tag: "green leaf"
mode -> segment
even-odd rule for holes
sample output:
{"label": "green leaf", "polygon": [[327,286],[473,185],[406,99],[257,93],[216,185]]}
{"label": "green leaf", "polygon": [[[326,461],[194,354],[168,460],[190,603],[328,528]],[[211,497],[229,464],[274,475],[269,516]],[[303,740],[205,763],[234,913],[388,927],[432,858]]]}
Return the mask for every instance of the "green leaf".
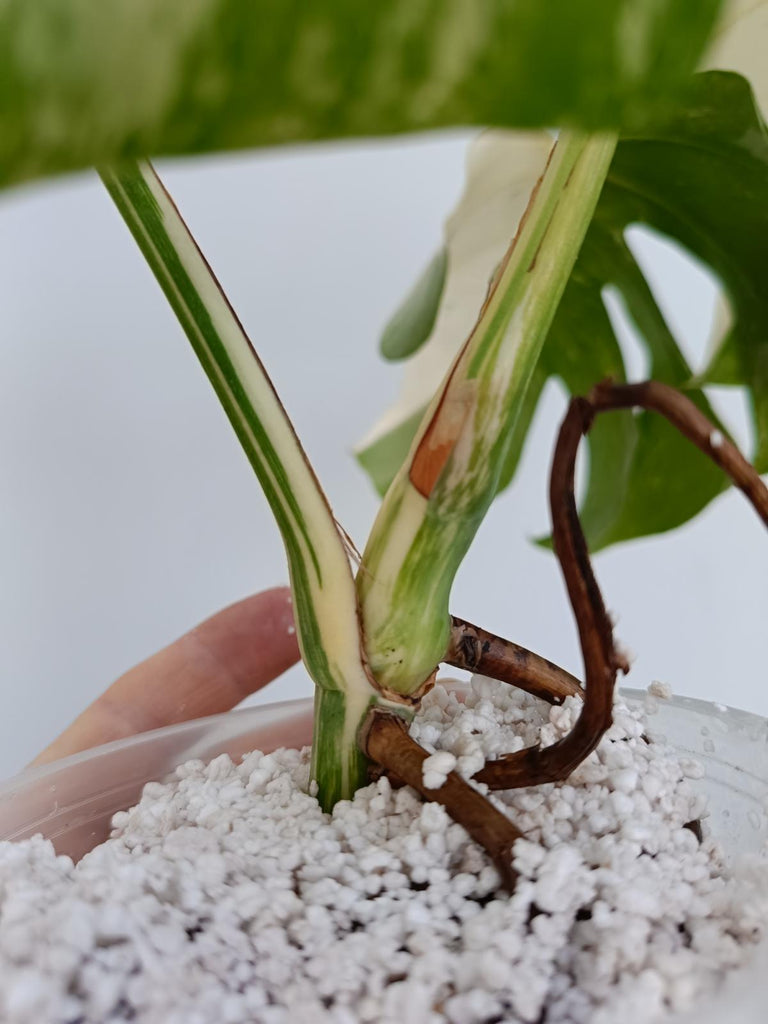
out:
{"label": "green leaf", "polygon": [[743,383],[741,368],[741,362],[737,342],[732,331],[720,336],[711,360],[698,379],[714,385],[738,386]]}
{"label": "green leaf", "polygon": [[706,369],[702,380],[720,382],[726,369],[732,381],[738,379],[748,388],[757,443],[753,457],[760,470],[768,469],[768,291],[765,286],[765,269],[768,264],[768,131],[756,106],[748,83],[738,75],[711,73],[698,77],[695,101],[651,138],[633,138],[618,152],[610,180],[620,189],[642,180],[642,192],[636,189],[631,199],[633,217],[676,239],[715,271],[722,282],[734,321],[722,340],[732,352],[716,352],[711,379]]}
{"label": "green leaf", "polygon": [[[589,251],[585,242],[577,264],[578,269],[567,286],[542,354],[540,372],[545,376],[559,377],[571,395],[586,393],[596,381],[609,376],[620,381],[625,379],[623,357],[602,299],[599,277],[587,272]],[[596,420],[588,439],[589,461],[588,487],[581,506],[581,517],[591,546],[595,549],[609,530],[616,516],[616,502],[624,493],[632,471],[633,458],[637,441],[637,428],[631,413],[622,412]]]}
{"label": "green leaf", "polygon": [[[615,285],[649,353],[651,377],[688,390],[689,397],[719,426],[723,429],[702,391],[688,387],[692,374],[634,258],[624,242],[620,228],[625,217],[630,222],[622,195],[618,210],[609,203],[611,171],[602,198],[580,255],[578,271],[570,282],[541,358],[549,373],[562,379],[571,394],[585,393],[599,380],[609,376],[621,381],[626,378],[622,355],[603,305],[602,290],[606,284]],[[669,530],[690,519],[727,486],[727,478],[659,415],[624,412],[597,420],[588,438],[590,459],[588,483],[581,510],[582,523],[593,551],[615,542]]]}
{"label": "green leaf", "polygon": [[[756,465],[768,469],[768,291],[765,287],[765,268],[768,264],[768,137],[748,85],[741,77],[719,71],[696,76],[691,100],[652,131],[625,132],[618,145],[595,215],[544,347],[533,392],[524,398],[517,440],[500,479],[503,487],[513,478],[525,426],[532,418],[538,393],[548,375],[560,378],[571,393],[582,393],[604,376],[625,379],[624,363],[601,297],[604,287],[615,286],[647,350],[653,377],[687,390],[694,402],[716,421],[700,383],[742,383],[749,388],[757,439]],[[725,488],[725,479],[703,455],[684,442],[664,420],[646,413],[625,413],[598,422],[589,438],[590,466],[582,513],[592,548],[671,529],[694,516]],[[697,376],[687,363],[623,237],[627,226],[642,222],[678,241],[720,277],[732,315],[707,371]],[[431,363],[433,376],[446,369],[466,334],[466,315],[449,317],[448,294],[461,292],[463,279],[477,280],[481,263],[487,281],[495,270],[503,240],[515,234],[519,214],[509,205],[505,210],[498,197],[508,191],[521,189],[520,167],[510,166],[512,135],[492,132],[479,142],[467,189],[476,195],[471,209],[462,201],[450,220],[456,234],[485,207],[484,247],[475,240],[471,267],[464,270],[460,252],[449,264],[444,301],[435,330],[411,363]],[[406,421],[393,412],[375,433],[379,466],[384,466],[388,432]],[[419,375],[406,371],[410,409],[426,399],[415,387]],[[535,165],[534,137],[519,144]],[[408,443],[402,432],[397,437],[398,452]],[[477,286],[471,296],[476,307],[481,300]],[[536,181],[529,167],[527,188]]]}
{"label": "green leaf", "polygon": [[419,424],[423,417],[426,407],[420,409],[397,425],[393,430],[358,453],[358,460],[369,476],[380,496],[384,496],[388,487],[407,456]]}
{"label": "green leaf", "polygon": [[408,357],[421,347],[433,329],[445,281],[447,262],[446,248],[441,247],[419,277],[412,290],[384,328],[380,342],[381,353],[386,359],[395,361]]}
{"label": "green leaf", "polygon": [[716,0],[590,0],[552,5],[536,0],[384,0],[364,5],[358,0],[32,0],[6,0],[0,6],[0,184],[145,155],[193,153],[325,139],[387,135],[459,125],[519,125],[570,124],[593,128],[636,122],[658,113],[680,92],[699,61],[721,4]]}

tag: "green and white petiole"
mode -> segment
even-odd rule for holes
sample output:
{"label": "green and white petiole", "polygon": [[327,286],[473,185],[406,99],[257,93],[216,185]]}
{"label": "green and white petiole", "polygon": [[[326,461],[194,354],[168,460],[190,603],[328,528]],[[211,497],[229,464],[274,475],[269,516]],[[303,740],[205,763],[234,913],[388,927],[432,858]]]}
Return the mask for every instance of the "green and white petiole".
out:
{"label": "green and white petiole", "polygon": [[379,695],[370,678],[362,653],[355,587],[344,541],[328,504],[285,411],[259,359],[220,286],[154,169],[147,162],[135,162],[101,172],[101,177],[165,293],[232,424],[263,489],[283,537],[289,563],[298,637],[304,661],[317,687],[312,772],[323,807],[330,808],[338,799],[347,798],[364,782],[367,764],[356,741],[360,724]]}
{"label": "green and white petiole", "polygon": [[563,134],[556,144],[515,237],[496,274],[476,324],[423,417],[406,460],[387,492],[364,553],[357,584],[368,661],[377,683],[390,693],[411,693],[424,683],[446,652],[449,632],[449,595],[456,572],[494,496],[516,419],[551,323],[593,213],[615,149],[616,136]]}

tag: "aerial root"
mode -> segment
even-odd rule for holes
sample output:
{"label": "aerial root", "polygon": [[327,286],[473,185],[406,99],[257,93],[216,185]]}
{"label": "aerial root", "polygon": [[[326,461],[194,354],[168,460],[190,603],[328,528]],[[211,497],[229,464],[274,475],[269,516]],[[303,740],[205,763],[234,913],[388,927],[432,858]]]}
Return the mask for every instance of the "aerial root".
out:
{"label": "aerial root", "polygon": [[493,678],[512,685],[552,704],[560,704],[569,696],[582,696],[582,686],[578,679],[556,664],[513,642],[502,638],[464,620],[452,616],[450,646],[444,661],[449,665]]}
{"label": "aerial root", "polygon": [[374,708],[371,713],[365,728],[362,742],[365,753],[390,775],[415,789],[426,800],[440,803],[454,820],[465,828],[468,834],[485,849],[499,872],[503,886],[510,892],[514,889],[516,874],[512,866],[512,849],[515,842],[522,834],[507,817],[476,789],[455,772],[450,772],[442,786],[434,789],[424,786],[423,765],[430,754],[409,735],[407,724],[402,718],[381,708]]}
{"label": "aerial root", "polygon": [[[735,485],[745,494],[764,523],[768,526],[768,489],[746,458],[686,396],[672,387],[653,381],[621,386],[607,379],[596,386],[587,397],[573,398],[560,429],[553,459],[550,480],[550,505],[554,551],[558,558],[578,628],[585,670],[582,711],[571,733],[547,748],[536,746],[489,761],[473,778],[495,788],[525,787],[563,780],[593,751],[610,725],[616,672],[628,672],[628,663],[614,643],[612,627],[590,561],[586,541],[581,527],[574,494],[574,469],[579,442],[589,431],[597,414],[615,410],[638,408],[657,411],[725,471]],[[543,689],[551,685],[549,675],[542,677]],[[535,676],[539,665],[531,662],[530,670]]]}
{"label": "aerial root", "polygon": [[[652,381],[628,385],[607,380],[597,385],[587,397],[574,397],[561,425],[552,462],[549,494],[553,542],[578,630],[584,665],[584,685],[564,670],[540,656],[460,619],[453,618],[447,663],[515,685],[555,705],[576,694],[583,699],[581,711],[572,731],[549,747],[535,746],[488,761],[472,779],[494,790],[527,787],[564,780],[592,753],[612,723],[613,694],[617,672],[628,672],[627,660],[614,643],[612,624],[592,568],[577,509],[574,490],[575,461],[581,439],[588,434],[596,415],[613,410],[641,408],[658,412],[725,471],[768,527],[768,489],[745,457],[685,395],[671,387]],[[508,890],[514,889],[516,875],[512,865],[512,847],[522,833],[482,794],[453,771],[439,789],[425,787],[422,767],[429,753],[410,737],[405,721],[392,712],[376,707],[371,713],[360,741],[367,755],[391,777],[413,787],[424,799],[438,802],[488,852]]]}

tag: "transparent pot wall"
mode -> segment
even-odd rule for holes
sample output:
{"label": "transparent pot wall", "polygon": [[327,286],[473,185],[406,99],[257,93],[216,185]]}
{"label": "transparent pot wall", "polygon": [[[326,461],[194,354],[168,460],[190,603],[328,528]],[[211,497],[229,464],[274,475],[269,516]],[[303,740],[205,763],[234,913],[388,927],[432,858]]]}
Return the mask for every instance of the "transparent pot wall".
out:
{"label": "transparent pot wall", "polygon": [[177,765],[194,758],[207,761],[224,752],[236,760],[255,748],[268,752],[282,746],[300,746],[309,742],[312,729],[312,700],[301,700],[259,706],[164,728],[105,745],[20,774],[0,786],[0,839],[20,840],[40,833],[52,841],[58,853],[78,859],[109,836],[111,815],[136,803],[146,782],[166,780]]}

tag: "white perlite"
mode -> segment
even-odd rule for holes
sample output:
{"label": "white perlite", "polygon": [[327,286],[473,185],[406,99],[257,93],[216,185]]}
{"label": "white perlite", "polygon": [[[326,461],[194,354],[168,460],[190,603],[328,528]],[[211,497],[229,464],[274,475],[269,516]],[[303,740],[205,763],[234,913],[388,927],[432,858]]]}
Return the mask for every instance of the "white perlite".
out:
{"label": "white perlite", "polygon": [[[686,778],[700,774],[698,766],[644,736],[643,716],[618,700],[614,725],[598,749],[566,783],[494,796],[527,836],[514,849],[519,880],[513,897],[497,893],[494,867],[442,809],[380,779],[325,816],[307,790],[308,752],[252,753],[238,766],[225,757],[182,765],[173,783],[148,785],[138,806],[114,817],[114,836],[75,867],[40,838],[0,846],[0,1019],[7,1024],[87,1024],[134,1021],[144,1024],[502,1024],[648,1024],[672,1010],[687,1010],[718,987],[727,971],[747,961],[768,914],[768,870],[761,860],[737,878],[728,877],[715,845],[684,826],[705,811]],[[476,678],[465,705],[439,687],[430,694],[411,732],[429,750],[447,752],[467,777],[487,758],[537,741],[550,744],[569,729],[578,710],[575,700],[552,709],[502,684]]]}
{"label": "white perlite", "polygon": [[457,758],[451,753],[441,749],[426,758],[422,767],[424,786],[428,789],[438,789],[444,784],[449,773],[457,769]]}

